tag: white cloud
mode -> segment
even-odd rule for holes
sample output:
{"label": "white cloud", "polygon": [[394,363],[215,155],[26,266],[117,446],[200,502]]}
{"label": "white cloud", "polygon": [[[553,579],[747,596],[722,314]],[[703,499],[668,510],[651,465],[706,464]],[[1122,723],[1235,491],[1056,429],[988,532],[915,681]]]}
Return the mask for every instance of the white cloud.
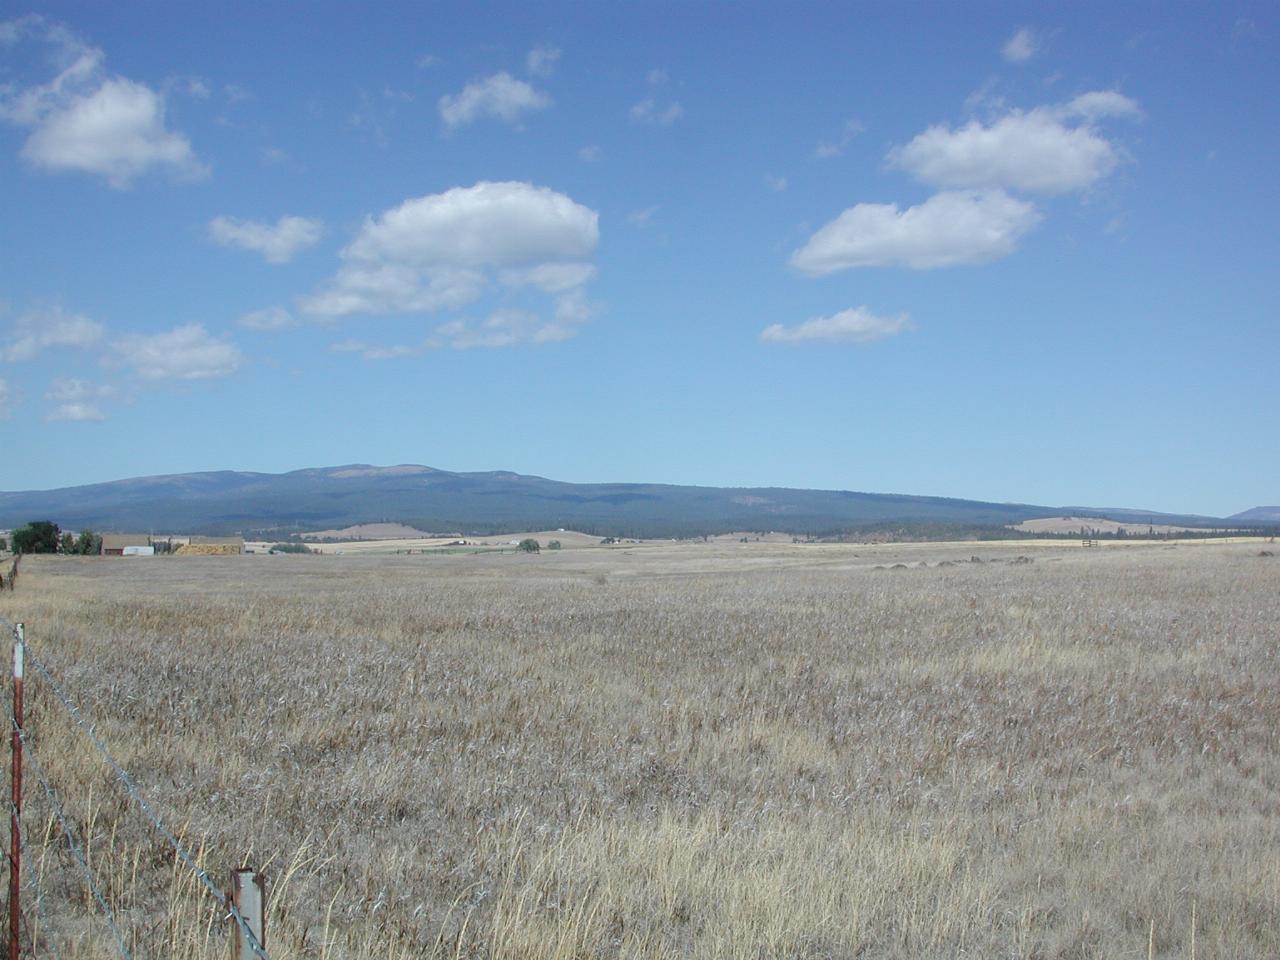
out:
{"label": "white cloud", "polygon": [[1038,52],[1040,45],[1039,39],[1033,30],[1024,27],[1018,30],[1007,40],[1002,49],[1002,56],[1007,62],[1022,63],[1028,61]]}
{"label": "white cloud", "polygon": [[226,376],[237,370],[242,360],[239,348],[233,342],[214,339],[200,324],[189,324],[160,334],[126,336],[117,341],[112,348],[115,359],[132,368],[139,377],[145,380],[195,380]]}
{"label": "white cloud", "polygon": [[551,294],[562,293],[582,286],[594,276],[596,269],[591,263],[560,262],[539,264],[531,267],[502,270],[498,275],[501,283],[511,287],[532,286]]}
{"label": "white cloud", "polygon": [[890,317],[878,316],[870,312],[866,306],[847,309],[828,317],[816,317],[791,328],[778,323],[767,327],[760,335],[761,341],[773,343],[790,343],[812,341],[839,343],[868,343],[891,337],[911,328],[909,317],[905,314]]}
{"label": "white cloud", "polygon": [[426,343],[431,348],[448,347],[455,349],[486,348],[500,348],[525,343],[539,344],[565,340],[575,335],[577,326],[589,319],[591,310],[579,290],[560,299],[554,319],[549,320],[531,311],[515,309],[502,309],[494,311],[485,320],[474,323],[458,320],[438,325]]}
{"label": "white cloud", "polygon": [[106,414],[98,407],[92,404],[80,402],[74,402],[59,405],[52,409],[45,417],[46,421],[55,422],[101,422],[107,419]]}
{"label": "white cloud", "polygon": [[658,68],[654,68],[649,70],[646,76],[646,82],[651,86],[660,86],[666,84],[669,79],[668,75],[665,70]]}
{"label": "white cloud", "polygon": [[522,113],[548,108],[552,102],[549,96],[536,90],[526,82],[514,78],[504,71],[492,76],[468,83],[459,94],[441,96],[438,104],[439,112],[446,126],[451,129],[468,124],[482,117],[492,117],[511,123],[517,121]]}
{"label": "white cloud", "polygon": [[789,186],[787,177],[777,177],[766,174],[765,181],[770,190],[774,192],[785,192]]}
{"label": "white cloud", "polygon": [[543,271],[543,278],[577,270],[584,283],[591,273],[582,271],[582,261],[594,253],[599,237],[597,213],[548,188],[517,182],[483,182],[409,200],[365,223],[358,235],[341,253],[342,267],[325,289],[301,302],[305,311],[322,316],[387,312],[426,312],[468,304],[482,296],[489,281],[486,271]]}
{"label": "white cloud", "polygon": [[274,225],[219,216],[209,223],[209,234],[214,241],[225,246],[233,246],[261,253],[268,262],[277,264],[288,262],[298,251],[318,243],[323,233],[322,221],[296,216],[281,216]]}
{"label": "white cloud", "polygon": [[49,389],[46,393],[46,399],[61,403],[90,400],[108,399],[114,396],[116,392],[115,387],[108,384],[96,385],[88,381],[72,378],[59,377],[52,381]]}
{"label": "white cloud", "polygon": [[14,393],[12,389],[4,378],[0,378],[0,420],[6,420],[12,417],[11,404],[14,398]]}
{"label": "white cloud", "polygon": [[[67,65],[48,84],[0,90],[0,118],[32,130],[20,153],[28,162],[43,170],[86,172],[104,177],[112,187],[125,188],[138,176],[156,168],[189,178],[205,175],[208,169],[197,159],[186,136],[166,128],[164,97],[152,88],[123,77],[105,75],[103,51],[84,44],[63,27],[46,26],[42,38],[57,48],[59,60]],[[44,20],[27,21],[26,33],[44,24]]]}
{"label": "white cloud", "polygon": [[[923,182],[946,188],[1000,188],[1055,194],[1086,188],[1111,172],[1121,159],[1118,151],[1090,122],[1103,117],[1132,117],[1141,113],[1135,101],[1113,91],[1096,91],[1079,96],[1064,106],[1038,107],[1027,112],[1015,110],[988,125],[975,119],[955,130],[942,125],[931,126],[905,145],[889,152],[889,165],[905,170]],[[1073,118],[1085,121],[1077,125],[1068,124]]]}
{"label": "white cloud", "polygon": [[526,57],[526,64],[528,72],[535,76],[548,76],[554,72],[557,63],[561,55],[561,51],[557,48],[539,46],[531,50]]}
{"label": "white cloud", "polygon": [[106,415],[98,405],[99,401],[115,397],[116,391],[112,385],[96,385],[83,380],[71,378],[56,378],[46,393],[46,399],[57,405],[45,416],[48,421],[97,422],[107,420]]}
{"label": "white cloud", "polygon": [[596,162],[600,160],[602,156],[602,149],[597,145],[585,145],[578,152],[579,159],[585,162]]}
{"label": "white cloud", "polygon": [[655,99],[647,98],[630,107],[630,117],[633,122],[663,126],[670,126],[683,116],[684,111],[680,102],[674,101],[664,106],[659,105]]}
{"label": "white cloud", "polygon": [[818,230],[805,245],[791,256],[791,264],[806,274],[817,276],[855,267],[904,266],[919,269],[989,262],[1012,253],[1019,238],[1041,219],[1036,207],[997,190],[941,192],[920,205],[901,210],[894,204],[858,203]]}
{"label": "white cloud", "polygon": [[276,306],[269,308],[251,312],[241,316],[237,322],[242,328],[263,331],[280,330],[298,326],[300,322],[284,307]]}
{"label": "white cloud", "polygon": [[95,346],[101,339],[105,330],[104,325],[80,315],[68,313],[59,307],[47,310],[27,312],[16,321],[12,339],[7,347],[0,351],[0,357],[9,362],[20,362],[32,359],[46,349],[61,347],[83,349]]}
{"label": "white cloud", "polygon": [[1106,117],[1135,118],[1141,116],[1142,110],[1136,101],[1116,91],[1092,91],[1075,97],[1060,109],[1064,116],[1079,116],[1091,121]]}

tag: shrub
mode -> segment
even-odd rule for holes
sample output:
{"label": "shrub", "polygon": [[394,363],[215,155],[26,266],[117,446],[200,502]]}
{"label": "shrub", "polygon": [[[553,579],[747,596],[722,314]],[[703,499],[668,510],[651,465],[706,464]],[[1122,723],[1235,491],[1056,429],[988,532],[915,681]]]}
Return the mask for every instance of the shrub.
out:
{"label": "shrub", "polygon": [[539,553],[541,549],[540,543],[535,538],[525,538],[518,543],[517,550],[528,553]]}

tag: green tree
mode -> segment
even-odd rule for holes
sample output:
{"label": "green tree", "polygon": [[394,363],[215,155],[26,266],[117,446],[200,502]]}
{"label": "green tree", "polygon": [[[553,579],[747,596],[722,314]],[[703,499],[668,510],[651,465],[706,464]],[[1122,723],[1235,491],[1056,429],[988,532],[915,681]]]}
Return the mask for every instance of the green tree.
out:
{"label": "green tree", "polygon": [[6,538],[0,536],[0,552],[8,551],[8,544]]}
{"label": "green tree", "polygon": [[518,543],[517,550],[528,553],[540,553],[541,547],[539,542],[533,538],[525,538]]}
{"label": "green tree", "polygon": [[562,549],[561,541],[557,540],[553,540],[548,543],[547,550],[558,550]]}
{"label": "green tree", "polygon": [[60,531],[58,525],[50,521],[34,521],[12,532],[15,553],[57,553],[60,541]]}
{"label": "green tree", "polygon": [[83,555],[98,555],[101,551],[102,538],[91,530],[86,529],[81,531],[75,543],[75,553]]}
{"label": "green tree", "polygon": [[75,552],[76,544],[75,536],[69,532],[62,532],[59,542],[59,552],[66,554],[71,554]]}

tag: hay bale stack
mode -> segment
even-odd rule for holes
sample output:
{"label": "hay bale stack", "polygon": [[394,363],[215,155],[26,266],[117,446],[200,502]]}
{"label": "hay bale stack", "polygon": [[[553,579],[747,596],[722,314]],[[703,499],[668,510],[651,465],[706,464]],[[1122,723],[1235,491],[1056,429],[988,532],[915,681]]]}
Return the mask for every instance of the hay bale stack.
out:
{"label": "hay bale stack", "polygon": [[238,555],[242,552],[238,546],[230,544],[187,544],[178,547],[175,551],[175,555]]}

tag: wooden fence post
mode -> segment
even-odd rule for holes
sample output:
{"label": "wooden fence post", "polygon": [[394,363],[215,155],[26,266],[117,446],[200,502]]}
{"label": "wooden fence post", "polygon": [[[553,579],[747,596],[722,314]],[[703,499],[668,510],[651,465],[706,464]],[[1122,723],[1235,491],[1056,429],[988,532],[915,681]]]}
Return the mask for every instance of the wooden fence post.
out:
{"label": "wooden fence post", "polygon": [[18,622],[14,629],[13,668],[13,687],[11,805],[11,848],[9,870],[9,960],[18,960],[20,947],[20,895],[22,770],[23,685],[25,643],[24,638],[24,624]]}
{"label": "wooden fence post", "polygon": [[[264,875],[250,868],[241,868],[232,871],[232,902],[264,950],[266,946],[264,918],[265,913],[266,888]],[[255,960],[256,956],[244,931],[232,916],[232,960]]]}

